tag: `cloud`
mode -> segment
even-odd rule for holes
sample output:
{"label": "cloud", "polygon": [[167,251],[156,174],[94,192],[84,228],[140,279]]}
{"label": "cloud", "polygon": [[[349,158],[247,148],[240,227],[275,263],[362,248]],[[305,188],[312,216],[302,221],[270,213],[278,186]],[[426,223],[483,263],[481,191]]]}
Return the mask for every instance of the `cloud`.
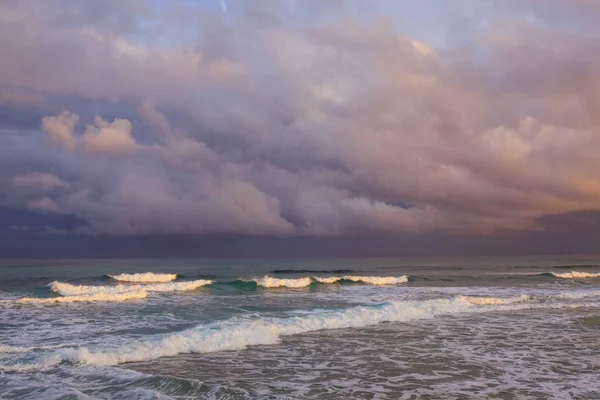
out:
{"label": "cloud", "polygon": [[59,208],[54,201],[47,197],[43,197],[36,200],[30,201],[27,204],[27,209],[34,211],[44,212],[45,213],[55,213],[59,212]]}
{"label": "cloud", "polygon": [[42,128],[50,137],[54,142],[71,150],[74,149],[77,143],[76,139],[73,134],[75,126],[79,120],[79,116],[75,114],[66,111],[57,116],[47,116],[42,119]]}
{"label": "cloud", "polygon": [[[114,2],[101,10],[88,1],[49,12],[47,3],[1,4],[0,51],[14,56],[0,59],[0,92],[43,97],[50,108],[41,121],[41,132],[0,133],[0,205],[74,214],[88,222],[85,232],[119,234],[370,235],[375,233],[476,232],[541,229],[538,220],[554,215],[600,210],[599,158],[600,140],[600,64],[597,26],[574,17],[598,11],[592,2],[549,1],[542,10],[537,2],[485,1],[475,11],[484,18],[476,22],[462,10],[476,2],[465,0],[443,23],[462,32],[441,48],[407,34],[392,18],[395,2],[382,2],[372,9],[351,1],[303,3],[295,9],[291,2],[232,2],[227,19],[200,4],[177,3],[160,10],[142,2]],[[28,111],[35,101],[10,102]],[[62,177],[43,175],[36,171],[52,171]],[[162,40],[151,33],[160,27]]]}
{"label": "cloud", "polygon": [[82,139],[83,148],[87,151],[91,152],[108,153],[122,153],[136,148],[136,143],[131,135],[132,125],[127,119],[123,119],[115,118],[111,124],[98,116],[94,120],[96,126],[88,125],[86,130]]}
{"label": "cloud", "polygon": [[111,122],[106,121],[97,115],[94,117],[94,125],[87,125],[84,133],[82,137],[75,136],[74,131],[75,125],[79,120],[79,115],[65,111],[57,116],[48,116],[43,118],[41,127],[50,137],[54,142],[63,146],[69,150],[73,151],[77,150],[92,153],[115,154],[121,154],[135,149],[137,145],[131,134],[132,126],[130,121],[126,119],[116,118]]}
{"label": "cloud", "polygon": [[68,188],[69,184],[54,175],[48,173],[32,172],[26,174],[13,177],[12,182],[13,185],[18,187],[29,188],[42,191],[51,191],[55,189]]}
{"label": "cloud", "polygon": [[45,97],[38,93],[32,93],[24,91],[10,90],[0,92],[0,105],[33,106],[43,105],[46,101]]}

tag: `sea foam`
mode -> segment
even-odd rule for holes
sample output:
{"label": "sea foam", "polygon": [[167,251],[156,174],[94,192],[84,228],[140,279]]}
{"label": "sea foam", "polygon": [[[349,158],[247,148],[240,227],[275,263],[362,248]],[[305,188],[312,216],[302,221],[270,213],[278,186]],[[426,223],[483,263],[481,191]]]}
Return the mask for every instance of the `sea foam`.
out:
{"label": "sea foam", "polygon": [[144,290],[130,290],[128,291],[124,291],[117,293],[100,293],[54,297],[46,298],[23,298],[12,301],[17,303],[34,304],[62,303],[79,302],[120,302],[128,300],[145,298],[148,293]]}
{"label": "sea foam", "polygon": [[104,286],[78,285],[74,285],[69,283],[54,281],[48,285],[53,292],[66,296],[86,295],[105,294],[103,295],[117,294],[134,290],[141,290],[151,292],[169,292],[193,290],[212,283],[210,280],[197,280],[193,281],[188,281],[152,284]]}
{"label": "sea foam", "polygon": [[520,295],[516,296],[504,298],[496,297],[490,297],[468,296],[461,296],[464,300],[472,304],[477,305],[505,305],[518,303],[525,302],[532,299],[532,296],[528,295]]}
{"label": "sea foam", "polygon": [[145,283],[161,283],[174,281],[177,277],[177,274],[155,273],[149,272],[144,273],[126,274],[125,273],[116,275],[107,275],[111,278],[115,280],[124,282]]}
{"label": "sea foam", "polygon": [[551,274],[560,279],[583,279],[596,278],[600,277],[600,273],[589,273],[585,272],[571,271],[572,272],[558,273],[552,272]]}

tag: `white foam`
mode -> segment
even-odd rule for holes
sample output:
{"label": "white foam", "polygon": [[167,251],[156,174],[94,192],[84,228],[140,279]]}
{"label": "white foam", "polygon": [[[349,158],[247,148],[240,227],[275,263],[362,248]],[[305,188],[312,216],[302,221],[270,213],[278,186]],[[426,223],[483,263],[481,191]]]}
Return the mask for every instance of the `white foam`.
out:
{"label": "white foam", "polygon": [[404,283],[408,282],[408,277],[405,275],[399,277],[385,276],[387,277],[378,276],[351,276],[329,277],[316,277],[314,278],[317,282],[325,284],[330,284],[345,280],[348,281],[365,283],[371,285],[392,285]]}
{"label": "white foam", "polygon": [[558,273],[552,272],[551,274],[558,278],[563,279],[583,279],[596,278],[600,277],[600,273],[589,273],[585,272],[571,271],[572,272]]}
{"label": "white foam", "polygon": [[311,278],[307,277],[292,279],[280,279],[266,276],[262,278],[256,278],[252,280],[257,283],[257,285],[269,288],[282,287],[295,288],[299,288],[308,286],[312,283]]}
{"label": "white foam", "polygon": [[309,286],[313,281],[313,280],[323,284],[332,284],[343,280],[355,282],[360,282],[372,285],[391,285],[405,283],[408,281],[408,277],[404,275],[399,277],[363,276],[345,276],[323,277],[308,277],[281,279],[267,276],[260,278],[256,278],[251,281],[257,282],[257,285],[269,288],[283,287],[294,288],[299,288]]}
{"label": "white foam", "polygon": [[155,273],[149,272],[144,273],[126,274],[125,273],[117,275],[107,275],[111,278],[118,281],[128,282],[145,283],[162,283],[174,281],[177,277],[177,274]]}
{"label": "white foam", "polygon": [[144,290],[131,290],[118,293],[99,293],[80,295],[75,295],[55,297],[45,298],[22,298],[17,300],[13,300],[13,302],[31,304],[42,304],[80,302],[120,302],[128,300],[145,298],[148,293]]}
{"label": "white foam", "polygon": [[212,283],[210,280],[196,280],[194,281],[186,281],[154,284],[134,285],[99,286],[83,285],[75,285],[63,282],[54,281],[48,285],[53,292],[66,296],[86,295],[105,294],[103,295],[117,294],[134,290],[141,290],[151,292],[169,292],[193,290]]}
{"label": "white foam", "polygon": [[20,346],[0,345],[0,353],[5,354],[21,354],[28,353],[39,350],[52,350],[61,348],[66,347],[71,347],[75,344],[60,344],[62,345],[44,346],[39,346],[35,347],[31,346]]}
{"label": "white foam", "polygon": [[16,346],[0,345],[0,353],[9,354],[16,354],[27,353],[32,351],[36,348],[32,347]]}
{"label": "white foam", "polygon": [[520,295],[506,298],[492,297],[466,296],[461,296],[464,300],[472,304],[477,305],[504,305],[524,302],[532,299],[532,296],[528,295]]}
{"label": "white foam", "polygon": [[[115,349],[64,348],[53,352],[54,362],[58,363],[64,360],[97,365],[115,365],[126,362],[143,361],[185,353],[201,353],[242,349],[251,345],[265,345],[279,343],[280,337],[327,329],[354,328],[378,324],[386,321],[395,322],[434,317],[443,314],[468,312],[473,310],[482,309],[482,305],[476,305],[463,296],[458,296],[453,298],[419,301],[397,301],[371,306],[358,306],[336,311],[313,311],[308,314],[285,318],[271,318],[263,317],[251,320],[241,318],[197,327],[177,333],[159,336],[143,341],[137,341]],[[496,304],[490,301],[485,304]]]}

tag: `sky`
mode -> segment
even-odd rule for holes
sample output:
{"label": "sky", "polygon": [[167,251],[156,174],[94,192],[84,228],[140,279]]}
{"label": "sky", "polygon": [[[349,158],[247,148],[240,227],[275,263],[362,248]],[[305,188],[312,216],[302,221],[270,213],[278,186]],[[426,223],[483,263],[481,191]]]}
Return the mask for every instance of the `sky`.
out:
{"label": "sky", "polygon": [[323,255],[504,254],[600,252],[595,236],[600,226],[600,2],[593,0],[327,0],[45,0],[8,0],[0,3],[0,169],[0,257]]}

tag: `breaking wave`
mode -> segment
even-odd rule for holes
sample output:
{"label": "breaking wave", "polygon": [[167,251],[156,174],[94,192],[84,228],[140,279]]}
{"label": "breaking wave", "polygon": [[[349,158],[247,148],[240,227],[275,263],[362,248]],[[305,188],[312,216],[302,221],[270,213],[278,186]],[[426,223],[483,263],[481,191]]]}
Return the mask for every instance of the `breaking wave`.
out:
{"label": "breaking wave", "polygon": [[339,269],[325,270],[303,269],[277,269],[270,271],[270,273],[279,274],[298,274],[305,273],[309,274],[316,273],[321,273],[326,274],[324,273],[343,274],[357,272],[357,271],[349,269]]}
{"label": "breaking wave", "polygon": [[210,280],[197,280],[193,281],[174,282],[155,284],[133,285],[100,286],[82,285],[74,285],[69,283],[54,281],[48,285],[52,291],[64,296],[91,295],[99,294],[104,295],[118,294],[135,290],[151,292],[169,292],[193,290],[212,283]]}
{"label": "breaking wave", "polygon": [[162,283],[174,281],[177,277],[177,274],[155,273],[148,272],[144,273],[126,274],[126,273],[115,275],[109,275],[107,276],[115,280],[124,282],[145,283]]}
{"label": "breaking wave", "polygon": [[404,283],[408,283],[408,277],[405,275],[398,277],[393,277],[389,276],[385,277],[375,276],[352,276],[330,277],[316,277],[314,278],[317,282],[325,284],[329,284],[336,283],[342,281],[349,281],[358,283],[358,282],[367,284],[372,285],[391,285]]}
{"label": "breaking wave", "polygon": [[[259,315],[251,319],[244,317],[238,317],[203,325],[177,332],[150,336],[115,347],[60,347],[48,353],[40,354],[32,364],[22,365],[0,366],[0,370],[50,368],[65,361],[76,363],[107,366],[130,362],[147,361],[187,353],[204,353],[231,350],[239,350],[254,345],[269,345],[279,343],[282,337],[323,330],[366,327],[386,322],[398,322],[433,318],[443,315],[476,312],[483,312],[526,307],[537,307],[546,301],[567,298],[577,299],[600,295],[599,290],[581,291],[563,293],[530,295],[520,295],[509,297],[490,297],[459,295],[449,298],[414,301],[392,301],[376,304],[356,306],[335,310],[318,309],[285,317],[271,317]],[[26,352],[26,348],[9,349],[7,351]]]}
{"label": "breaking wave", "polygon": [[50,355],[54,364],[64,361],[98,365],[117,365],[122,363],[148,360],[185,353],[203,353],[227,350],[238,350],[253,345],[266,345],[279,343],[281,337],[321,330],[347,328],[359,328],[386,322],[398,322],[416,319],[430,318],[444,314],[467,312],[481,306],[474,304],[469,297],[458,296],[453,298],[419,301],[393,301],[375,305],[358,306],[335,311],[321,310],[298,316],[284,318],[270,317],[262,317],[251,320],[238,318],[211,324],[128,344],[115,349],[93,350],[86,347],[76,348],[64,348],[56,351]]}
{"label": "breaking wave", "polygon": [[585,272],[571,271],[572,272],[559,273],[551,272],[551,274],[557,278],[562,279],[583,279],[596,278],[600,277],[600,273],[589,273]]}
{"label": "breaking wave", "polygon": [[307,277],[292,279],[279,279],[266,276],[262,278],[258,278],[252,279],[257,285],[268,288],[282,287],[295,288],[299,288],[309,286],[312,282],[311,278]]}
{"label": "breaking wave", "polygon": [[144,290],[131,290],[129,291],[124,291],[117,293],[100,293],[77,295],[73,295],[45,298],[34,298],[28,297],[15,300],[4,300],[4,302],[9,302],[27,304],[46,304],[59,303],[82,302],[120,302],[133,299],[141,299],[147,297],[147,292]]}
{"label": "breaking wave", "polygon": [[292,288],[299,288],[306,287],[314,283],[327,284],[331,284],[343,282],[350,282],[367,284],[372,285],[393,285],[408,282],[408,277],[404,275],[399,277],[362,276],[347,276],[327,277],[308,277],[281,279],[267,276],[260,278],[255,278],[249,281],[254,282],[258,285],[267,288],[285,287]]}

